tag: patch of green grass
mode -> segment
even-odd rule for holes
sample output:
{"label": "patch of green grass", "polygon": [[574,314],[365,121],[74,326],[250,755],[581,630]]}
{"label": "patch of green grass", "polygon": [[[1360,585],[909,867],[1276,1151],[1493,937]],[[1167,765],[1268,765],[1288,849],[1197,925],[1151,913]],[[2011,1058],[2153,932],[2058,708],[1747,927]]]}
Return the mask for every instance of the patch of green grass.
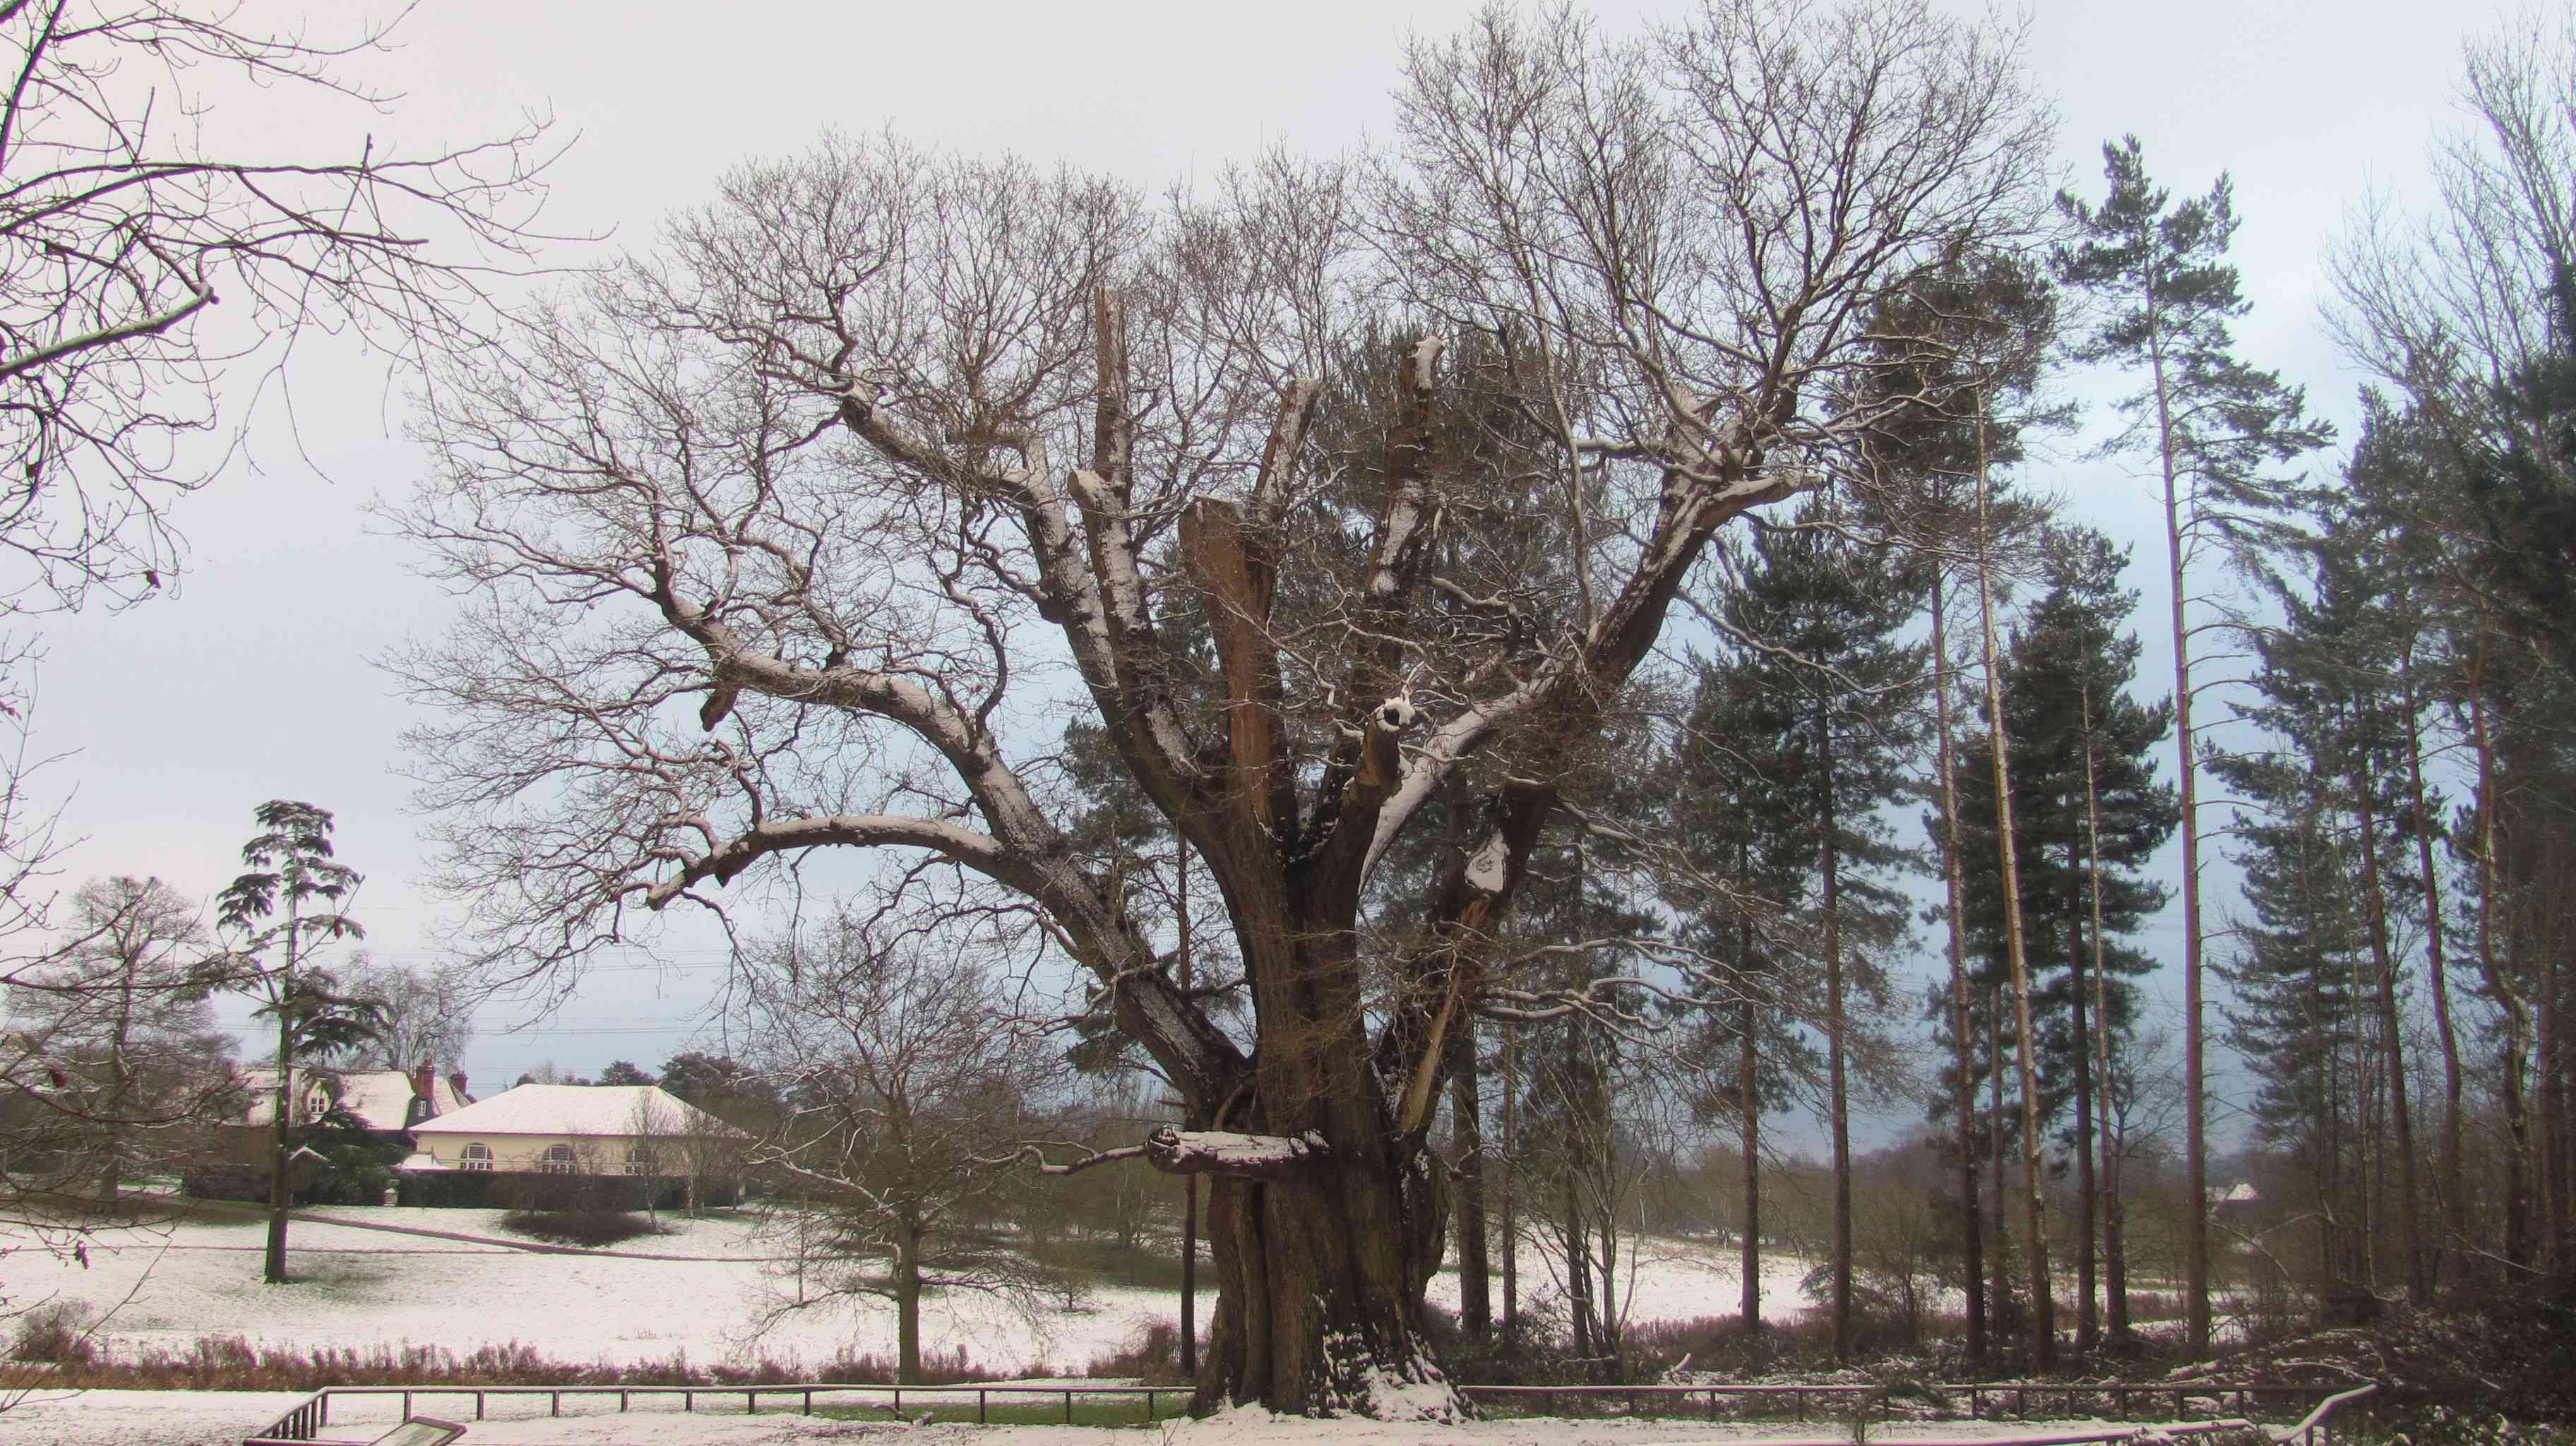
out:
{"label": "patch of green grass", "polygon": [[[816,1402],[813,1416],[827,1419],[887,1422],[897,1420],[918,1421],[926,1415],[933,1423],[977,1423],[977,1401],[972,1394],[907,1395],[899,1418],[890,1408],[889,1398],[880,1395],[870,1404]],[[1175,1392],[1156,1396],[1153,1422],[1148,1421],[1144,1396],[1074,1396],[1072,1425],[1108,1428],[1139,1428],[1185,1417],[1188,1402],[1185,1393]],[[1063,1397],[1013,1394],[988,1396],[982,1421],[995,1425],[1062,1425],[1068,1423]]]}
{"label": "patch of green grass", "polygon": [[[1095,1284],[1178,1290],[1182,1274],[1177,1238],[1143,1238],[1134,1248],[1122,1247],[1114,1237],[1064,1235],[1029,1247],[1032,1259],[1051,1269]],[[1203,1287],[1214,1279],[1211,1271],[1200,1273]]]}

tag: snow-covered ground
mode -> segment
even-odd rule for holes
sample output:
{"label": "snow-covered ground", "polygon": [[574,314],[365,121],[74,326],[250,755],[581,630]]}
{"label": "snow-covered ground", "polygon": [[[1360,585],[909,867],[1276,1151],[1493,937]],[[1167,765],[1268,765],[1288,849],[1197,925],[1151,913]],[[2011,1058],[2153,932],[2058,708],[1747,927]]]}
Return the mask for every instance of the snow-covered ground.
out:
{"label": "snow-covered ground", "polygon": [[[459,1352],[519,1342],[563,1363],[664,1361],[680,1355],[697,1364],[746,1363],[764,1356],[794,1370],[820,1371],[841,1355],[894,1353],[893,1310],[880,1302],[846,1302],[777,1314],[795,1287],[746,1219],[671,1217],[673,1232],[598,1251],[563,1256],[324,1224],[296,1223],[289,1242],[297,1285],[272,1289],[258,1283],[262,1226],[256,1221],[186,1223],[166,1232],[111,1233],[90,1243],[86,1266],[25,1251],[0,1258],[0,1295],[19,1308],[59,1295],[107,1317],[97,1338],[108,1350],[127,1355],[155,1346],[182,1353],[201,1335],[238,1335],[258,1347],[440,1346]],[[1075,1371],[1126,1344],[1150,1323],[1178,1318],[1177,1291],[1102,1286],[1077,1308],[1026,1320],[1005,1301],[959,1293],[925,1302],[924,1348],[945,1353],[962,1347],[975,1363],[995,1369]],[[1631,1320],[1680,1319],[1732,1312],[1739,1298],[1732,1250],[1654,1241],[1634,1274]],[[498,1236],[498,1211],[390,1208],[322,1212],[350,1222]],[[1765,1262],[1766,1315],[1781,1319],[1805,1308],[1801,1262],[1783,1257]],[[1554,1288],[1543,1261],[1524,1251],[1520,1275],[1525,1296]],[[1457,1282],[1446,1273],[1431,1288],[1434,1300],[1454,1308]],[[1215,1298],[1202,1294],[1203,1321]]]}
{"label": "snow-covered ground", "polygon": [[[475,1423],[424,1392],[414,1411],[470,1420],[463,1446],[782,1446],[797,1442],[889,1437],[884,1446],[1099,1446],[1134,1437],[1104,1436],[1098,1428],[911,1426],[899,1422],[819,1420],[785,1412],[748,1416],[708,1400],[692,1415],[667,1405],[618,1414],[604,1402],[567,1401],[563,1418],[549,1417],[540,1398],[494,1403],[491,1419]],[[1167,1423],[1158,1433],[1163,1446],[1654,1446],[1678,1442],[1743,1443],[1781,1440],[1792,1432],[1815,1440],[1815,1428],[1614,1419],[1516,1419],[1455,1426],[1358,1420],[1314,1421],[1237,1409],[1200,1422]],[[97,1391],[73,1397],[35,1397],[0,1416],[0,1443],[52,1446],[228,1446],[279,1417],[302,1397],[283,1393]],[[1958,1421],[1883,1427],[1886,1442],[1997,1442],[2048,1430],[2135,1429],[2134,1423],[2078,1422],[2041,1424]],[[392,1424],[399,1413],[395,1398],[335,1402],[332,1436],[363,1440]]]}

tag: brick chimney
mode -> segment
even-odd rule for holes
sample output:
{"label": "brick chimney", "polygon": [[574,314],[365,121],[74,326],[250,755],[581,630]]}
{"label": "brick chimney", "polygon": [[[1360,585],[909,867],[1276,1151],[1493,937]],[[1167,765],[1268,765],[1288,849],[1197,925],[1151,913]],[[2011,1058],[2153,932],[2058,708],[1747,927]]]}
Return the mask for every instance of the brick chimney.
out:
{"label": "brick chimney", "polygon": [[460,1070],[449,1074],[447,1080],[461,1103],[471,1103],[473,1099],[467,1087],[467,1075]]}
{"label": "brick chimney", "polygon": [[424,1058],[411,1074],[410,1083],[415,1097],[426,1100],[434,1100],[435,1069],[432,1062]]}

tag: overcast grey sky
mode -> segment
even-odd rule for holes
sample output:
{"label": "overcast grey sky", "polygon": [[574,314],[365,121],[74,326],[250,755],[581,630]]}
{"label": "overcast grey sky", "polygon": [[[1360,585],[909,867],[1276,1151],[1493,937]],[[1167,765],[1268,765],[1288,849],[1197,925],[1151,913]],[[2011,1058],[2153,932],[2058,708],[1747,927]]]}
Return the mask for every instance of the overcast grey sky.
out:
{"label": "overcast grey sky", "polygon": [[[969,152],[1013,151],[1161,186],[1277,143],[1313,153],[1346,150],[1385,130],[1404,37],[1454,29],[1472,4],[1315,1],[1291,9],[1203,4],[675,4],[652,0],[431,0],[366,73],[406,95],[391,118],[319,117],[253,100],[214,117],[263,145],[326,123],[424,145],[506,130],[523,109],[548,109],[576,142],[555,173],[549,227],[643,243],[662,212],[700,200],[730,163],[804,148],[822,128],[895,127],[916,140]],[[304,463],[277,424],[260,430],[259,462],[180,507],[191,563],[176,594],[125,614],[60,621],[39,675],[38,744],[76,752],[47,776],[71,797],[69,883],[98,873],[156,873],[190,894],[208,895],[234,873],[253,805],[272,796],[307,799],[338,811],[342,856],[370,876],[358,909],[380,953],[414,959],[430,950],[438,907],[419,890],[425,851],[393,765],[406,711],[369,660],[441,625],[448,603],[365,515],[370,498],[402,496],[423,467],[366,358],[317,346],[293,374]],[[2420,200],[2427,141],[2460,120],[2450,101],[2461,39],[2495,26],[2501,6],[2309,0],[2098,4],[2057,1],[2029,14],[2032,70],[2058,103],[2067,180],[2098,195],[2100,142],[2135,131],[2156,177],[2183,192],[2232,171],[2244,224],[2235,252],[2257,312],[2241,329],[2244,355],[2306,384],[2321,411],[2348,423],[2357,384],[2319,328],[2320,250],[2372,188]],[[652,1066],[687,1044],[720,956],[693,937],[668,951],[676,973],[643,966],[600,974],[539,1031],[506,1033],[524,1011],[490,1007],[465,1066],[486,1093],[543,1059],[588,1071],[618,1056]],[[2040,476],[2159,567],[2150,493],[2122,466],[2068,460]],[[1607,29],[1627,29],[1680,7],[1622,1],[1597,7]],[[362,7],[322,0],[308,11],[326,25]],[[2162,598],[2152,571],[2139,572],[2151,614]],[[2142,678],[2171,675],[2152,644]]]}

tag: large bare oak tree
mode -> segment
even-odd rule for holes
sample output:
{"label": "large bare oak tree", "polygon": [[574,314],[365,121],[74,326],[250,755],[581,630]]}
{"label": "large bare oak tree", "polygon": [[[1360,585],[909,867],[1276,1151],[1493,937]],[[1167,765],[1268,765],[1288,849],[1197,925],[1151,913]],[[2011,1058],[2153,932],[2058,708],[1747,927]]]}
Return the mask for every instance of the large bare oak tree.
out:
{"label": "large bare oak tree", "polygon": [[[800,159],[743,168],[652,248],[521,319],[511,363],[446,375],[426,429],[444,468],[402,517],[467,600],[461,621],[395,666],[439,719],[415,741],[425,798],[448,818],[449,882],[481,897],[496,955],[563,975],[654,911],[832,850],[875,850],[1017,902],[1176,1088],[1188,1120],[1134,1153],[1211,1182],[1207,1226],[1220,1288],[1200,1396],[1298,1409],[1442,1410],[1451,1403],[1419,1336],[1423,1291],[1441,1257],[1446,1181],[1427,1145],[1460,1021],[1479,1008],[1532,1017],[1595,1006],[1592,988],[1490,978],[1483,957],[1558,795],[1551,773],[1652,655],[1677,601],[1720,585],[1708,543],[1734,517],[1835,477],[1885,412],[1926,399],[1865,384],[1892,349],[1869,329],[1883,299],[1967,247],[2021,245],[2037,221],[2045,120],[2024,91],[2011,36],[1950,23],[1905,0],[1834,7],[1728,0],[1644,40],[1604,40],[1573,16],[1489,13],[1461,36],[1412,48],[1391,150],[1343,165],[1275,157],[1159,203],[1099,177],[835,137]],[[1099,728],[1125,777],[1187,841],[1221,892],[1250,1007],[1237,1023],[1179,984],[1118,870],[1081,851],[1058,737],[1070,719]],[[1452,779],[1473,802],[1436,885],[1391,919],[1363,907],[1372,870]],[[1518,568],[1496,537],[1551,534],[1554,567]],[[1726,997],[1668,958],[1674,993]]]}

